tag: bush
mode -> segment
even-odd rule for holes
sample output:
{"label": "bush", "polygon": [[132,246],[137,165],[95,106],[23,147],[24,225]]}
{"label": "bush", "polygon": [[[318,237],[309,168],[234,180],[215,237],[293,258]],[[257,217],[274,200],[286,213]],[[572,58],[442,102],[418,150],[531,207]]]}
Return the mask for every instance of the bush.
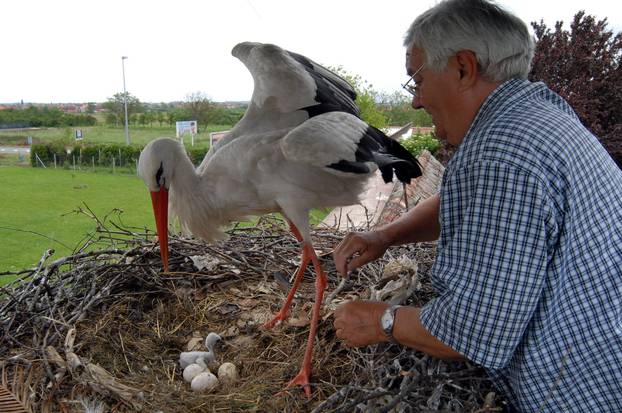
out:
{"label": "bush", "polygon": [[[117,167],[129,167],[134,168],[143,148],[142,146],[115,144],[88,145],[82,144],[73,145],[59,142],[41,144],[32,144],[30,154],[30,162],[32,167],[42,167],[36,157],[37,155],[46,166],[54,165],[55,161],[57,166],[72,166],[75,158],[75,165],[89,167],[94,166],[104,166],[109,167],[114,162]],[[198,148],[190,147],[185,149],[193,163],[196,167],[201,163],[209,148],[204,147]]]}
{"label": "bush", "polygon": [[557,22],[554,29],[550,29],[542,22],[532,24],[537,42],[532,68],[529,76],[530,80],[543,81],[569,103],[587,128],[595,135],[622,169],[622,76],[622,33],[615,33],[609,29],[607,19],[599,20],[581,10],[574,17],[570,25],[570,30],[564,29],[562,22]]}
{"label": "bush", "polygon": [[409,138],[403,139],[399,143],[403,146],[411,153],[415,156],[418,156],[424,149],[429,151],[430,153],[434,154],[438,151],[441,146],[441,142],[439,140],[428,134],[412,134]]}
{"label": "bush", "polygon": [[192,147],[190,148],[186,148],[186,151],[192,162],[195,166],[197,166],[201,163],[209,149],[209,148],[202,147],[204,148],[196,148]]}
{"label": "bush", "polygon": [[142,147],[132,145],[116,144],[110,144],[106,145],[101,145],[83,146],[79,145],[74,147],[74,152],[79,153],[80,163],[82,165],[92,165],[93,161],[97,165],[110,165],[114,161],[116,166],[134,166],[139,157]]}
{"label": "bush", "polygon": [[63,165],[67,157],[67,153],[63,144],[58,142],[53,143],[39,144],[32,144],[30,152],[30,158],[31,166],[36,167],[42,166],[37,159],[37,155],[46,166],[53,165],[55,161],[57,165]]}
{"label": "bush", "polygon": [[76,115],[62,112],[61,109],[45,107],[41,108],[31,106],[21,109],[11,108],[0,111],[0,127],[50,127],[73,126],[92,126],[96,124],[96,118],[90,115],[80,114]]}
{"label": "bush", "polygon": [[114,158],[115,166],[127,166],[134,167],[142,148],[138,146],[130,146],[117,144],[99,145],[86,145],[80,144],[74,145],[57,142],[41,144],[32,145],[30,153],[31,155],[31,166],[36,167],[41,166],[36,157],[37,155],[46,166],[53,165],[56,160],[56,166],[62,166],[66,163],[73,164],[75,156],[75,165],[88,166],[96,165],[99,166],[103,165],[107,166],[111,165]]}

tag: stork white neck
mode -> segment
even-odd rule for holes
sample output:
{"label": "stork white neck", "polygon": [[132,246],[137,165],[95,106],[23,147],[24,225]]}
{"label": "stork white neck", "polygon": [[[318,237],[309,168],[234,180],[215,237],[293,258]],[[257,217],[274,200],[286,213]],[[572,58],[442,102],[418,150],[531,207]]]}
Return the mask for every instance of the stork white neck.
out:
{"label": "stork white neck", "polygon": [[169,204],[171,217],[178,219],[183,231],[191,233],[209,242],[213,242],[226,238],[226,234],[220,229],[223,225],[228,224],[229,220],[226,216],[217,196],[217,182],[205,174],[198,174],[188,157],[184,156],[176,166],[178,170],[173,176],[171,182]]}

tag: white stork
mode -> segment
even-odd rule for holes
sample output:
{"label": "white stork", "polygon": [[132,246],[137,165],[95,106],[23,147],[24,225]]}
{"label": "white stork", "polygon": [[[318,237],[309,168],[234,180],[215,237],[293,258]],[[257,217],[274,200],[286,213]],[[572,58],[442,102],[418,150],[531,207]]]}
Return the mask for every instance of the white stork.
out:
{"label": "white stork", "polygon": [[168,270],[167,210],[169,203],[171,215],[178,218],[183,227],[195,235],[209,241],[223,238],[223,226],[247,216],[276,212],[282,213],[296,238],[302,243],[302,258],[291,289],[282,308],[266,326],[271,327],[286,319],[289,307],[309,262],[313,263],[316,274],[316,292],[307,347],[300,372],[287,386],[301,385],[309,397],[312,352],[319,314],[327,279],[312,245],[309,224],[309,212],[312,208],[350,205],[357,202],[368,179],[379,168],[385,181],[390,183],[394,172],[399,180],[406,183],[422,174],[417,161],[408,151],[377,129],[368,125],[358,117],[359,111],[355,103],[356,92],[345,80],[304,56],[284,50],[275,45],[245,42],[235,46],[231,53],[247,66],[254,80],[254,89],[251,101],[245,115],[225,137],[211,148],[199,167],[195,169],[180,142],[165,138],[151,141],[141,153],[138,167],[139,173],[151,192],[164,269]]}

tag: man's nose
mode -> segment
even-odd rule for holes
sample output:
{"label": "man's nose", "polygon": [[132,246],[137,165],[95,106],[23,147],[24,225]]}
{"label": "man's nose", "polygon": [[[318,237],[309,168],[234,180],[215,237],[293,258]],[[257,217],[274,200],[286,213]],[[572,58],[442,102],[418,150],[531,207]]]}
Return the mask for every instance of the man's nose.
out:
{"label": "man's nose", "polygon": [[422,106],[419,96],[414,96],[412,100],[411,105],[415,110],[417,109],[421,109],[423,108],[423,104]]}

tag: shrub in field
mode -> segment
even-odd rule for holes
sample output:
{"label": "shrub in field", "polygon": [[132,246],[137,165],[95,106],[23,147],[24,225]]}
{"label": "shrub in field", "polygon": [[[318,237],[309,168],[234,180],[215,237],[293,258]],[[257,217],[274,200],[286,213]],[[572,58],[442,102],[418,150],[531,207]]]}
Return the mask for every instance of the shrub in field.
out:
{"label": "shrub in field", "polygon": [[[63,165],[67,158],[67,154],[64,144],[57,142],[52,143],[38,144],[32,144],[30,152],[30,160],[31,166],[36,167],[41,166],[39,160],[45,164],[46,165],[52,165],[56,162],[57,165]],[[37,155],[40,159],[37,160]]]}
{"label": "shrub in field", "polygon": [[53,142],[49,143],[32,145],[31,150],[31,166],[36,167],[42,166],[36,157],[37,155],[46,166],[53,165],[55,161],[57,166],[73,165],[90,166],[94,165],[99,166],[105,165],[108,166],[113,163],[113,158],[115,166],[133,166],[138,158],[142,147],[116,144],[98,145],[69,145],[58,142]]}
{"label": "shrub in field", "polygon": [[439,140],[428,134],[412,134],[409,138],[403,139],[400,142],[405,148],[415,156],[418,156],[424,149],[428,151],[433,154],[442,146]]}
{"label": "shrub in field", "polygon": [[65,113],[58,108],[48,107],[39,108],[31,106],[22,109],[14,108],[10,108],[0,111],[0,127],[8,128],[41,127],[83,126],[92,126],[96,124],[96,118],[90,115],[84,114],[73,114]]}
{"label": "shrub in field", "polygon": [[209,149],[204,147],[202,148],[186,148],[187,153],[191,160],[194,165],[197,166],[201,163]]}
{"label": "shrub in field", "polygon": [[107,145],[80,146],[74,147],[74,152],[81,152],[81,164],[90,165],[94,162],[97,165],[109,165],[113,163],[118,166],[133,165],[138,158],[142,147],[130,145],[116,144],[109,144]]}
{"label": "shrub in field", "polygon": [[[32,145],[30,162],[32,167],[42,167],[36,156],[47,166],[54,165],[61,167],[76,165],[87,167],[94,166],[104,166],[108,167],[113,164],[118,167],[122,167],[127,166],[133,168],[136,162],[139,158],[143,146],[118,144],[87,145],[83,144],[73,145],[60,142],[50,142],[52,143],[36,144]],[[196,148],[192,147],[186,149],[189,156],[194,165],[198,166],[205,156],[209,148],[203,147]]]}

